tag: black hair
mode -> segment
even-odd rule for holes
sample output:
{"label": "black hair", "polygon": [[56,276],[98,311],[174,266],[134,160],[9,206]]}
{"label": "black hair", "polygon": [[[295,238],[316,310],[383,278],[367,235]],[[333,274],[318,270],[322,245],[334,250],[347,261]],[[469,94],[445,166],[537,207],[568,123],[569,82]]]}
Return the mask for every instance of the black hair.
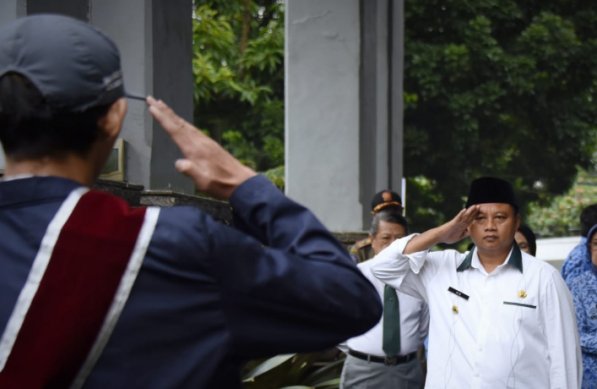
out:
{"label": "black hair", "polygon": [[408,234],[408,223],[405,217],[401,215],[397,209],[385,209],[380,211],[373,216],[369,233],[374,236],[378,233],[379,227],[380,222],[382,221],[394,224],[399,224],[403,226]]}
{"label": "black hair", "polygon": [[15,160],[34,159],[49,156],[58,156],[72,152],[83,156],[87,154],[93,143],[100,136],[99,119],[106,114],[111,105],[106,105],[92,108],[83,112],[62,112],[51,107],[38,90],[26,77],[13,72],[0,76],[0,138],[5,154]]}
{"label": "black hair", "polygon": [[526,239],[528,243],[529,247],[530,254],[534,256],[536,255],[536,237],[534,233],[530,227],[524,224],[521,224],[518,229],[517,231],[521,233]]}
{"label": "black hair", "polygon": [[597,203],[589,205],[582,210],[580,216],[581,232],[581,236],[586,236],[593,225],[597,224]]}

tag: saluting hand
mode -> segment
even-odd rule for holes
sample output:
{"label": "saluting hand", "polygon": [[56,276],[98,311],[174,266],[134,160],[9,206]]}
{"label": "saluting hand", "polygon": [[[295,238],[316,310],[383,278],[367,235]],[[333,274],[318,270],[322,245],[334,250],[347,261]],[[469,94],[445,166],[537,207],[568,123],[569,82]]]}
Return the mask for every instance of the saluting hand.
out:
{"label": "saluting hand", "polygon": [[440,239],[441,243],[454,243],[459,241],[468,236],[468,226],[473,222],[479,211],[478,205],[473,205],[468,208],[461,210],[453,219],[441,226]]}
{"label": "saluting hand", "polygon": [[199,190],[215,198],[226,200],[239,185],[248,179],[256,175],[255,171],[244,165],[223,148],[216,142],[207,136],[194,126],[179,116],[167,105],[162,101],[149,96],[146,101],[149,107],[149,112],[160,124],[180,149],[184,157],[176,161],[176,169],[192,179]]}
{"label": "saluting hand", "polygon": [[410,240],[402,253],[408,254],[420,251],[426,250],[439,243],[453,243],[461,240],[468,236],[468,232],[467,227],[473,222],[479,211],[478,205],[474,205],[466,209],[461,210],[453,219],[446,223],[426,231]]}

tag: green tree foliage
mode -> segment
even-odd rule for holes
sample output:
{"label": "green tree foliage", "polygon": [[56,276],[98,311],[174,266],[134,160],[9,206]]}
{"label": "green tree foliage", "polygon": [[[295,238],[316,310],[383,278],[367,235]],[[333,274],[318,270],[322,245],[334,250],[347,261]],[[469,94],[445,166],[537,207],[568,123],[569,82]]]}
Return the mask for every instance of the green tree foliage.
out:
{"label": "green tree foliage", "polygon": [[560,194],[569,189],[579,168],[589,168],[591,157],[597,143],[597,9],[591,2],[546,0],[525,1],[501,0],[463,1],[430,0],[405,2],[405,174],[408,178],[409,204],[415,208],[406,210],[416,228],[424,228],[451,217],[463,204],[470,180],[482,175],[496,175],[511,180],[515,185],[525,206],[532,201],[544,204],[556,194]]}
{"label": "green tree foliage", "polygon": [[533,229],[538,236],[543,237],[564,236],[579,235],[581,229],[580,224],[580,214],[584,208],[592,204],[597,203],[597,170],[592,173],[584,171],[580,171],[574,184],[564,195],[553,198],[547,207],[542,207],[536,204],[531,204],[529,216],[527,222]]}
{"label": "green tree foliage", "polygon": [[193,69],[195,80],[195,123],[223,145],[240,160],[258,170],[262,171],[281,166],[284,162],[283,132],[284,116],[283,104],[284,88],[283,58],[284,54],[283,2],[275,0],[194,0],[193,40],[194,48]]}
{"label": "green tree foliage", "polygon": [[[499,175],[514,182],[525,205],[533,203],[533,214],[571,186],[578,169],[589,169],[590,157],[597,144],[595,92],[597,87],[597,9],[588,2],[551,0],[523,2],[508,0],[458,1],[432,0],[423,2],[405,2],[405,174],[407,178],[408,214],[413,230],[420,230],[446,220],[462,206],[470,180],[484,174]],[[195,119],[197,124],[244,162],[268,175],[279,187],[283,187],[283,39],[283,2],[278,0],[195,0],[194,24]]]}

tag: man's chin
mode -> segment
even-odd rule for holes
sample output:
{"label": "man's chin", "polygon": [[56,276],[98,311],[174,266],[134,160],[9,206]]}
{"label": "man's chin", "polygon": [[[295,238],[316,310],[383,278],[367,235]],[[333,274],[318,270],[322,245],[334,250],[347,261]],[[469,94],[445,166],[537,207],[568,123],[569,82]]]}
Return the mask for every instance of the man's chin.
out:
{"label": "man's chin", "polygon": [[504,251],[509,251],[509,246],[507,246],[502,242],[498,241],[492,242],[488,242],[482,241],[484,242],[480,242],[480,244],[476,245],[478,252],[483,253],[498,253]]}

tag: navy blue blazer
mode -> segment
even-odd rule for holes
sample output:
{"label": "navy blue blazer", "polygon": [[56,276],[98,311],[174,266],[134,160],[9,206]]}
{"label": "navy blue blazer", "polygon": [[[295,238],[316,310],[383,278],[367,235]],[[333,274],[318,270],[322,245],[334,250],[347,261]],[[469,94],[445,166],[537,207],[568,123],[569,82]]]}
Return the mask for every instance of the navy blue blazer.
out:
{"label": "navy blue blazer", "polygon": [[[264,177],[256,176],[237,188],[230,200],[234,216],[234,227],[223,225],[195,207],[174,207],[161,209],[155,230],[129,298],[109,340],[85,384],[88,388],[241,388],[239,369],[247,359],[284,353],[322,350],[364,332],[379,321],[381,306],[377,292],[356,267],[345,249],[316,218],[309,210],[287,198]],[[56,177],[30,177],[0,183],[0,328],[3,332],[48,225],[67,195],[80,184]]]}

